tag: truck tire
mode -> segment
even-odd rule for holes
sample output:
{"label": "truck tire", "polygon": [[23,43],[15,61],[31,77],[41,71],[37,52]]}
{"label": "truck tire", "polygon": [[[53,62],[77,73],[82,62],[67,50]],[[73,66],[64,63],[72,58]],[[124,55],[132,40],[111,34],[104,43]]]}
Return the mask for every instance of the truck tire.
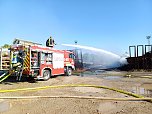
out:
{"label": "truck tire", "polygon": [[43,70],[43,80],[46,81],[50,79],[51,74],[49,70]]}
{"label": "truck tire", "polygon": [[66,76],[71,76],[72,74],[72,69],[68,67],[66,70]]}

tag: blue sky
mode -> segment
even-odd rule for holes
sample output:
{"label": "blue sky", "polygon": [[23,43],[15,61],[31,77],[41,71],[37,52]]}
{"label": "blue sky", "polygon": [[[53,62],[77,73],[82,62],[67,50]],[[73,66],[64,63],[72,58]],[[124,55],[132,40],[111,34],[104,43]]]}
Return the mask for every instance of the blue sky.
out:
{"label": "blue sky", "polygon": [[146,35],[152,35],[152,0],[0,0],[0,46],[6,43],[11,44],[14,38],[20,38],[22,39],[40,43],[45,44],[45,42],[50,35],[54,38],[56,43],[59,44],[65,43],[68,44],[74,44],[74,41],[77,40],[79,45],[90,46],[103,49],[121,55],[127,51],[128,51],[128,46],[130,45],[147,44]]}

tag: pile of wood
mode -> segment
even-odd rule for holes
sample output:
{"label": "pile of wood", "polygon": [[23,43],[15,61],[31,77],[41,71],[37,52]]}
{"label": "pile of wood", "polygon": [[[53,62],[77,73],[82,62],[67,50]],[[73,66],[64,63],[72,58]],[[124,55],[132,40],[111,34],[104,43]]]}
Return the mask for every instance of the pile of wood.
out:
{"label": "pile of wood", "polygon": [[9,70],[10,66],[10,50],[3,48],[1,48],[0,51],[0,70]]}

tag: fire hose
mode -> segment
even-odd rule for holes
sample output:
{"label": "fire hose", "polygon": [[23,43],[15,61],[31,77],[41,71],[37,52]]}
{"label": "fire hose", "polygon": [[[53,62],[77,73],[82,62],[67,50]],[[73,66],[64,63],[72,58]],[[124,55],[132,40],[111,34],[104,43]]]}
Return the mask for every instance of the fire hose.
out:
{"label": "fire hose", "polygon": [[12,97],[0,97],[0,99],[31,99],[46,98],[67,98],[82,99],[89,99],[104,100],[109,100],[112,101],[110,100],[124,101],[148,101],[148,102],[152,100],[152,98],[118,98],[104,97],[97,97],[83,96],[14,96]]}
{"label": "fire hose", "polygon": [[[0,78],[0,83],[9,77],[14,71],[11,71],[10,74],[9,71],[6,73],[6,72],[1,75]],[[7,74],[8,72],[9,74],[8,75],[4,75]]]}
{"label": "fire hose", "polygon": [[[139,95],[129,92],[122,90],[117,89],[104,86],[96,85],[79,84],[67,84],[69,85],[65,85],[51,86],[45,86],[41,87],[29,88],[13,89],[7,90],[0,90],[0,93],[13,92],[24,91],[39,90],[47,89],[52,88],[58,88],[73,87],[86,87],[101,88],[110,90],[125,94],[131,96],[136,97],[134,98],[108,98],[98,97],[94,97],[78,96],[31,96],[15,97],[0,97],[0,99],[26,99],[41,98],[71,98],[92,99],[108,100],[118,100],[129,101],[127,100],[132,101],[147,101],[152,103],[152,98],[144,98],[143,96]],[[8,72],[10,74],[6,75],[6,76],[4,75],[8,73],[4,73],[0,76],[0,82],[1,82],[8,78],[14,71],[13,69],[10,73],[9,72],[8,70]]]}
{"label": "fire hose", "polygon": [[79,98],[86,99],[93,99],[108,100],[113,100],[128,101],[144,101],[151,102],[152,104],[152,98],[144,98],[143,96],[139,95],[133,93],[118,89],[108,87],[104,86],[96,85],[78,84],[68,84],[66,85],[49,86],[45,86],[41,87],[29,88],[13,89],[7,90],[0,90],[0,93],[12,92],[27,91],[38,90],[42,90],[52,88],[58,88],[73,87],[86,87],[101,88],[110,90],[125,94],[136,98],[109,98],[99,97],[95,97],[79,96],[26,96],[10,97],[0,97],[0,99],[28,99],[43,98],[77,98],[81,99]]}

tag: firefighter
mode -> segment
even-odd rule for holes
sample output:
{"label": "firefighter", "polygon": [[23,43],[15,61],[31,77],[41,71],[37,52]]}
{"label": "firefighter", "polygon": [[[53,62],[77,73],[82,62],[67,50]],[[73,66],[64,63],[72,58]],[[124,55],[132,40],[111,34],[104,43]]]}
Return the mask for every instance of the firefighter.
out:
{"label": "firefighter", "polygon": [[23,68],[24,70],[24,64],[23,66],[25,55],[24,48],[21,44],[21,46],[19,46],[17,50],[14,50],[13,54],[12,65],[12,69],[15,70],[15,71],[17,78],[16,80],[20,81],[22,76]]}
{"label": "firefighter", "polygon": [[19,50],[14,50],[13,54],[12,63],[12,64],[14,68],[18,66],[23,66],[24,59],[25,57],[25,53],[22,47],[20,47]]}
{"label": "firefighter", "polygon": [[46,42],[46,46],[49,47],[54,47],[54,43],[55,44],[54,40],[50,35],[50,37]]}
{"label": "firefighter", "polygon": [[19,50],[18,52],[17,48],[16,48],[12,50],[13,54],[11,64],[12,62],[12,68],[17,69],[15,68],[21,64],[20,62],[19,64],[18,57]]}
{"label": "firefighter", "polygon": [[19,48],[18,59],[18,63],[19,61],[22,65],[23,67],[23,64],[25,56],[24,47],[22,46],[20,47]]}
{"label": "firefighter", "polygon": [[17,75],[17,79],[16,80],[20,81],[21,79],[24,68],[24,62],[25,54],[24,47],[22,46],[19,47],[18,58],[18,63],[20,63],[20,64],[17,69],[18,74]]}
{"label": "firefighter", "polygon": [[18,53],[17,52],[13,52],[12,64],[16,64],[18,62],[17,59],[17,55]]}

